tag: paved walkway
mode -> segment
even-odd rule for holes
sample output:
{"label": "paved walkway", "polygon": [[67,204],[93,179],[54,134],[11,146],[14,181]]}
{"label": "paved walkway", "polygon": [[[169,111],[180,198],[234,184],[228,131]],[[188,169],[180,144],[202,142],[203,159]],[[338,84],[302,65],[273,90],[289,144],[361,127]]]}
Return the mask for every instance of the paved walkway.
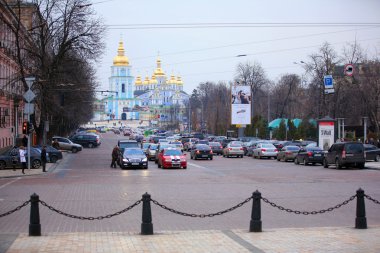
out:
{"label": "paved walkway", "polygon": [[144,252],[166,253],[189,252],[194,253],[219,252],[232,253],[236,252],[273,253],[284,253],[311,252],[330,253],[334,252],[351,253],[357,252],[374,253],[380,252],[380,227],[372,227],[368,229],[361,230],[343,227],[325,227],[321,228],[283,229],[273,229],[258,233],[250,233],[245,230],[236,230],[216,231],[212,230],[198,231],[157,232],[153,235],[147,236],[130,233],[114,233],[110,232],[88,233],[57,233],[45,234],[40,237],[30,237],[26,234],[21,234],[17,236],[5,235],[0,235],[0,243],[2,237],[7,237],[9,248],[2,252],[11,253],[73,253],[89,253],[108,252],[112,253],[125,252]]}

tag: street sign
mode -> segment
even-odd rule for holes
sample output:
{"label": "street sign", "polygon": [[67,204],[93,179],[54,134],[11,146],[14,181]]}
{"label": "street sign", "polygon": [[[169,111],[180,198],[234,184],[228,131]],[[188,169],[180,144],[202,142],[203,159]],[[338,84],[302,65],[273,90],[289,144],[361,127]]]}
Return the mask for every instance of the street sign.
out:
{"label": "street sign", "polygon": [[25,78],[25,80],[27,84],[27,85],[29,88],[30,89],[33,84],[35,80],[35,77],[29,77]]}
{"label": "street sign", "polygon": [[32,103],[25,103],[24,108],[24,113],[27,114],[33,114],[34,112],[34,104]]}
{"label": "street sign", "polygon": [[324,77],[324,81],[325,89],[329,89],[333,88],[333,79],[332,75],[325,75]]}
{"label": "street sign", "polygon": [[325,89],[325,94],[333,94],[334,93],[334,89]]}
{"label": "street sign", "polygon": [[353,64],[346,64],[344,67],[344,74],[347,76],[353,76],[354,72],[354,68]]}
{"label": "street sign", "polygon": [[27,92],[25,92],[23,96],[28,103],[30,102],[36,97],[34,93],[29,89]]}

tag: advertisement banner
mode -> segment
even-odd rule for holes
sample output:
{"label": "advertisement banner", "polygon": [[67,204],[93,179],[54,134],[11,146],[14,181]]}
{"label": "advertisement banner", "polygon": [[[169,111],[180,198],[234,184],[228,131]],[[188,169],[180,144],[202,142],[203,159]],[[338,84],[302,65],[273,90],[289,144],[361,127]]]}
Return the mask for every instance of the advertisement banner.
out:
{"label": "advertisement banner", "polygon": [[327,150],[329,149],[334,142],[334,122],[319,122],[319,147],[326,151]]}
{"label": "advertisement banner", "polygon": [[233,85],[231,89],[231,124],[236,124],[247,125],[251,124],[251,107],[252,99],[250,86],[234,85]]}

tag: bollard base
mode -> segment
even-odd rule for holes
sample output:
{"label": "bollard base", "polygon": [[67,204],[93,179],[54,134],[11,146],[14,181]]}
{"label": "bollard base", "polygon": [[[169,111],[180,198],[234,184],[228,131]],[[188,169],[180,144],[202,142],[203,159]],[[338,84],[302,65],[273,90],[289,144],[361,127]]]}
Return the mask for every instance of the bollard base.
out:
{"label": "bollard base", "polygon": [[153,224],[151,223],[142,223],[141,226],[141,235],[153,235]]}
{"label": "bollard base", "polygon": [[262,221],[257,221],[251,220],[250,223],[250,227],[249,232],[262,232]]}
{"label": "bollard base", "polygon": [[358,229],[367,229],[367,221],[365,217],[357,217],[355,220],[355,228]]}
{"label": "bollard base", "polygon": [[29,236],[41,236],[41,224],[30,224],[29,227]]}

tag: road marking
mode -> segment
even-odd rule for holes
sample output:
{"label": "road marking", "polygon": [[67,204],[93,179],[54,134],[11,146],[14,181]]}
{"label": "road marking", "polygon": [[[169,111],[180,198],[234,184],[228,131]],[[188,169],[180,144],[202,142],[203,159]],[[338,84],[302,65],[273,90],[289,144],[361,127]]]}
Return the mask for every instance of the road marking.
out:
{"label": "road marking", "polygon": [[9,182],[0,186],[0,190],[1,189],[19,180],[21,178],[16,178],[16,179]]}
{"label": "road marking", "polygon": [[221,172],[213,169],[211,169],[207,167],[201,166],[193,163],[189,163],[188,161],[188,165],[198,168],[202,169],[207,173],[217,175],[223,175],[225,174]]}

